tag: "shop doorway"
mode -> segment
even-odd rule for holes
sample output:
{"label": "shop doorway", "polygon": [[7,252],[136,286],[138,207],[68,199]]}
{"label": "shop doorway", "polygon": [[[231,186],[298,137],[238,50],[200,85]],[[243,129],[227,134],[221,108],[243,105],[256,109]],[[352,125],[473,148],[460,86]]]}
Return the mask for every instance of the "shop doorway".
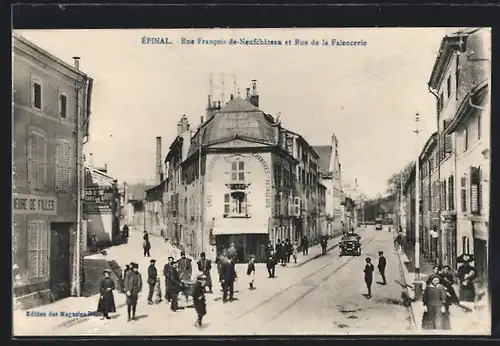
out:
{"label": "shop doorway", "polygon": [[50,288],[52,296],[56,300],[62,299],[70,296],[71,269],[70,246],[70,236],[74,223],[59,223],[55,222],[50,225],[51,229],[50,238]]}

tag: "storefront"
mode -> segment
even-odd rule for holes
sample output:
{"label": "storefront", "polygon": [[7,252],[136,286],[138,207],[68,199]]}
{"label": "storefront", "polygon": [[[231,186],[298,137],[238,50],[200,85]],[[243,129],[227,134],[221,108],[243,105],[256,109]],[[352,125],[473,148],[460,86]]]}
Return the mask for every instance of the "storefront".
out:
{"label": "storefront", "polygon": [[486,222],[476,221],[472,221],[472,226],[474,242],[474,265],[478,273],[478,285],[481,287],[487,285],[489,276],[488,269],[488,230]]}

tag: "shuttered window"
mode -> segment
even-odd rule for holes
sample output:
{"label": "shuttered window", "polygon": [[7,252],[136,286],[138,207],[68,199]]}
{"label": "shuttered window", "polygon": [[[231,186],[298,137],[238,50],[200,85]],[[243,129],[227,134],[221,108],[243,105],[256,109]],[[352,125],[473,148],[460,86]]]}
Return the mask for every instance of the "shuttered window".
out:
{"label": "shuttered window", "polygon": [[441,210],[446,210],[446,205],[447,200],[446,181],[442,181],[444,182],[441,182]]}
{"label": "shuttered window", "polygon": [[42,86],[41,82],[37,80],[33,80],[32,83],[32,104],[34,108],[38,110],[42,110],[43,106],[42,97]]}
{"label": "shuttered window", "polygon": [[72,166],[72,147],[70,141],[66,139],[58,139],[56,142],[55,156],[56,172],[56,189],[59,191],[71,191],[73,171]]}
{"label": "shuttered window", "polygon": [[480,190],[480,171],[478,167],[471,167],[470,170],[470,202],[471,210],[470,208],[471,213],[475,214],[479,214],[480,212],[480,207],[479,209],[480,204],[479,200],[480,196],[479,190]]}
{"label": "shuttered window", "polygon": [[448,209],[450,210],[454,210],[454,177],[452,176],[450,176],[448,180]]}
{"label": "shuttered window", "polygon": [[43,278],[48,276],[49,263],[48,250],[48,237],[49,235],[47,222],[38,220],[29,222],[28,227],[28,274],[30,278]]}
{"label": "shuttered window", "polygon": [[46,182],[47,148],[47,143],[45,137],[42,133],[33,131],[29,133],[28,146],[28,183],[30,189],[39,190],[44,190],[46,186]]}
{"label": "shuttered window", "polygon": [[467,179],[464,177],[462,177],[461,180],[461,206],[462,212],[467,212],[467,189],[466,191],[467,183]]}

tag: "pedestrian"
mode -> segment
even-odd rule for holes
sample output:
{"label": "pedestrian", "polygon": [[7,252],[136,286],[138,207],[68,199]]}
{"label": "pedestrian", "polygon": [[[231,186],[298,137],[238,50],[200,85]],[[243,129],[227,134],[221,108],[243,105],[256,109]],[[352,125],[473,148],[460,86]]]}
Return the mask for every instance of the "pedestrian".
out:
{"label": "pedestrian", "polygon": [[266,262],[267,269],[269,274],[269,278],[274,278],[275,276],[275,268],[278,262],[278,260],[275,252],[273,250],[269,255]]}
{"label": "pedestrian", "polygon": [[254,284],[256,268],[255,265],[255,256],[251,254],[250,259],[247,268],[247,275],[250,276],[249,281],[249,288],[250,290],[254,290],[255,289]]}
{"label": "pedestrian", "polygon": [[172,273],[173,267],[174,257],[170,256],[168,258],[168,262],[164,265],[163,274],[165,278],[165,293],[166,293],[165,297],[167,301],[167,302],[171,302],[170,292],[169,287],[169,278]]}
{"label": "pedestrian", "polygon": [[157,304],[161,303],[162,299],[161,282],[160,278],[158,275],[154,291],[154,303]]}
{"label": "pedestrian", "polygon": [[191,281],[192,271],[191,259],[186,258],[186,255],[184,251],[181,252],[181,258],[177,261],[178,267],[178,271],[182,282],[183,281]]}
{"label": "pedestrian", "polygon": [[327,240],[325,236],[322,236],[320,242],[322,250],[322,254],[325,255],[327,251]]}
{"label": "pedestrian", "polygon": [[401,233],[398,233],[396,237],[394,239],[394,248],[399,252],[401,251],[401,247],[402,237]]}
{"label": "pedestrian", "polygon": [[447,316],[442,315],[446,313],[446,290],[440,283],[440,277],[436,274],[431,274],[430,279],[430,284],[427,285],[423,293],[422,299],[424,307],[424,313],[422,317],[422,329],[443,329],[446,323],[444,320]]}
{"label": "pedestrian", "polygon": [[290,263],[291,258],[293,251],[293,246],[289,239],[286,239],[286,245],[285,249],[286,255],[286,262],[287,264]]}
{"label": "pedestrian", "polygon": [[217,268],[219,276],[219,281],[221,284],[221,289],[222,293],[224,291],[223,278],[223,268],[226,262],[230,262],[229,261],[227,257],[227,250],[225,249],[223,249],[221,254],[218,259],[217,264]]}
{"label": "pedestrian", "polygon": [[452,304],[458,304],[460,303],[457,295],[453,286],[455,282],[455,279],[452,271],[449,265],[444,265],[443,270],[440,275],[441,280],[441,284],[443,285],[447,292],[447,307]]}
{"label": "pedestrian", "polygon": [[234,283],[236,279],[235,260],[230,261],[226,261],[222,266],[222,273],[223,295],[223,303],[226,303],[228,301],[232,302],[234,298]]}
{"label": "pedestrian", "polygon": [[127,224],[126,223],[123,227],[122,232],[122,237],[125,242],[128,240],[129,234],[129,228]]}
{"label": "pedestrian", "polygon": [[148,231],[144,231],[143,240],[143,247],[144,257],[150,257],[150,255],[151,245],[149,240],[149,236],[147,232]]}
{"label": "pedestrian", "polygon": [[306,255],[308,255],[309,241],[309,240],[305,234],[302,239],[302,243],[301,245],[304,257]]}
{"label": "pedestrian", "polygon": [[168,282],[169,296],[171,300],[171,305],[170,309],[175,312],[179,309],[178,302],[178,296],[181,291],[183,291],[184,286],[180,278],[178,270],[178,265],[176,261],[172,261],[171,264],[171,270],[170,274],[168,278]]}
{"label": "pedestrian", "polygon": [[382,284],[385,285],[387,284],[386,280],[385,271],[387,263],[386,264],[386,259],[382,250],[378,252],[379,256],[379,259],[377,267],[382,278]]}
{"label": "pedestrian", "polygon": [[212,282],[211,273],[212,265],[211,260],[206,259],[206,255],[203,251],[200,255],[200,259],[197,264],[198,266],[198,270],[203,273],[204,276],[205,274],[205,287],[209,287],[209,293],[213,293],[212,286]]}
{"label": "pedestrian", "polygon": [[193,298],[195,310],[197,314],[197,318],[195,326],[200,327],[202,326],[202,320],[206,313],[205,285],[207,278],[203,275],[199,275],[195,284],[194,284],[192,296]]}
{"label": "pedestrian", "polygon": [[371,297],[371,288],[373,281],[373,275],[374,267],[372,263],[370,258],[365,258],[366,263],[364,271],[364,278],[366,285],[368,291],[365,298],[370,299]]}
{"label": "pedestrian", "polygon": [[281,264],[282,266],[286,266],[286,249],[287,247],[286,242],[287,241],[283,240],[281,246],[281,255],[280,253]]}
{"label": "pedestrian", "polygon": [[434,265],[432,271],[431,275],[428,278],[426,282],[426,285],[429,285],[431,283],[432,279],[432,274],[434,274],[440,276],[441,274],[441,267],[438,265]]}
{"label": "pedestrian", "polygon": [[94,235],[93,233],[92,238],[92,250],[95,254],[96,253],[99,251],[98,245],[98,241],[95,233]]}
{"label": "pedestrian", "polygon": [[136,310],[139,294],[142,290],[142,277],[138,270],[139,266],[135,263],[132,263],[132,271],[127,274],[125,281],[125,287],[127,298],[127,308],[128,322],[136,319],[135,314],[136,316]]}
{"label": "pedestrian", "polygon": [[109,313],[116,313],[116,307],[114,299],[113,291],[115,288],[115,282],[110,278],[111,271],[107,269],[103,273],[104,277],[100,283],[100,296],[97,311],[103,314],[104,319],[110,319]]}
{"label": "pedestrian", "polygon": [[269,241],[267,246],[266,249],[265,257],[268,258],[271,252],[274,251],[274,248],[271,241]]}
{"label": "pedestrian", "polygon": [[470,258],[468,255],[464,255],[463,258],[465,263],[458,268],[457,273],[458,279],[460,283],[459,298],[460,301],[471,302],[475,302],[475,292],[474,281],[477,277],[477,273],[475,268],[470,265]]}
{"label": "pedestrian", "polygon": [[228,260],[232,261],[234,258],[235,262],[237,258],[237,251],[234,243],[231,243],[229,249],[227,251],[227,256]]}
{"label": "pedestrian", "polygon": [[277,239],[277,241],[275,247],[275,252],[276,258],[278,263],[282,262],[282,257],[281,259],[282,253],[282,243],[280,239]]}
{"label": "pedestrian", "polygon": [[156,260],[151,258],[150,263],[150,264],[148,268],[148,280],[147,280],[149,287],[148,300],[148,304],[151,305],[153,304],[152,298],[153,298],[155,288],[158,277],[158,275],[157,270],[155,266]]}
{"label": "pedestrian", "polygon": [[298,252],[299,250],[298,243],[296,242],[294,242],[292,251],[292,255],[294,260],[294,263],[297,263]]}
{"label": "pedestrian", "polygon": [[119,280],[119,289],[121,293],[125,293],[125,290],[124,285],[125,279],[127,275],[130,271],[131,269],[130,264],[126,264],[121,276]]}

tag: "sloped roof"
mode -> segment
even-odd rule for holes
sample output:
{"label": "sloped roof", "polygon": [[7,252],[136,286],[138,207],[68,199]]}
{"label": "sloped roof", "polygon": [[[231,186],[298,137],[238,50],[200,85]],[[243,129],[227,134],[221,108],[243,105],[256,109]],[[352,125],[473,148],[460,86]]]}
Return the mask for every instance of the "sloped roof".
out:
{"label": "sloped roof", "polygon": [[189,156],[198,149],[199,138],[201,135],[201,139],[202,146],[207,146],[221,142],[232,140],[237,138],[241,139],[266,143],[274,143],[274,131],[270,117],[247,101],[239,97],[237,97],[231,100],[208,121],[202,127],[192,138],[188,155]]}
{"label": "sloped roof", "polygon": [[312,147],[316,152],[319,156],[319,167],[322,173],[327,173],[329,170],[332,151],[332,146],[330,145],[323,145],[319,146],[314,146]]}

